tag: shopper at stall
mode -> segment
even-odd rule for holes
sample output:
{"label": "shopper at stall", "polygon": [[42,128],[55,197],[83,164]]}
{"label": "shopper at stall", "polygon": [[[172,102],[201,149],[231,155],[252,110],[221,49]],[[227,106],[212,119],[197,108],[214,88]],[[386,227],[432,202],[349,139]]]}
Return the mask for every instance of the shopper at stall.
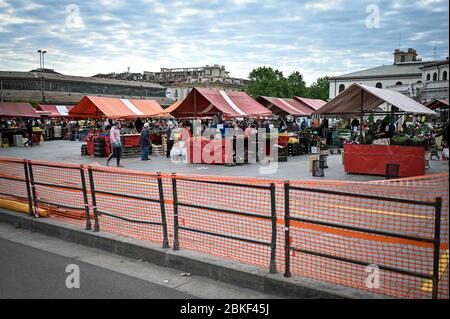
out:
{"label": "shopper at stall", "polygon": [[136,118],[138,119],[135,122],[135,127],[138,133],[141,133],[144,124],[140,118]]}
{"label": "shopper at stall", "polygon": [[[304,117],[300,125],[301,130],[303,130],[307,128],[308,126],[307,120]],[[298,128],[298,125],[296,121],[295,123],[294,126],[295,124],[294,128],[294,130],[296,125]]]}
{"label": "shopper at stall", "polygon": [[144,123],[143,128],[140,133],[140,143],[142,152],[141,155],[141,160],[144,161],[150,160],[148,156],[149,156],[149,149],[151,145],[151,139],[149,129],[149,123]]}
{"label": "shopper at stall", "polygon": [[23,145],[29,145],[31,148],[33,145],[33,119],[32,121],[31,119],[27,121],[26,126],[27,135],[28,141]]}
{"label": "shopper at stall", "polygon": [[321,134],[322,138],[326,141],[328,141],[329,126],[329,122],[327,118],[324,118],[322,122],[320,127],[321,129]]}
{"label": "shopper at stall", "polygon": [[172,148],[174,144],[174,126],[175,125],[171,124],[168,129],[167,132],[167,142],[166,157],[169,158],[170,158],[170,153]]}
{"label": "shopper at stall", "polygon": [[120,124],[117,120],[116,122],[114,122],[113,126],[110,131],[110,140],[112,151],[112,152],[108,158],[106,163],[108,167],[109,165],[110,160],[114,157],[116,157],[117,161],[117,167],[124,167],[120,163],[121,154],[122,150],[121,138],[120,137]]}

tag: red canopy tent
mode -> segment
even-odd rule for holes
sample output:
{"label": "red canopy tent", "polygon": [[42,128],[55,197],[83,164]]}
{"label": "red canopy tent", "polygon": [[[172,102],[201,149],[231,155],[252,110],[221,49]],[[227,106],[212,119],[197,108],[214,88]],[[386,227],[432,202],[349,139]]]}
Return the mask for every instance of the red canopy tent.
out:
{"label": "red canopy tent", "polygon": [[[67,117],[69,112],[74,106],[58,105],[46,105],[40,104],[37,106],[37,110],[40,111],[46,112],[50,112],[49,117],[54,118],[56,118]],[[43,113],[41,114],[45,115],[48,113]]]}
{"label": "red canopy tent", "polygon": [[431,101],[430,101],[425,104],[425,106],[432,110],[434,110],[440,108],[448,108],[449,106],[449,101],[444,99],[435,99]]}
{"label": "red canopy tent", "polygon": [[114,98],[91,96],[86,96],[81,99],[79,103],[69,111],[69,117],[82,119],[87,118],[98,119],[102,118],[119,119],[131,119],[157,117],[169,117],[167,113],[162,108],[157,101],[151,100],[120,99]]}
{"label": "red canopy tent", "polygon": [[256,101],[247,94],[243,92],[227,92],[204,88],[194,88],[184,100],[170,113],[177,118],[198,118],[222,114],[226,117],[244,117],[253,118],[270,117],[272,112]]}
{"label": "red canopy tent", "polygon": [[35,109],[28,103],[21,103],[7,102],[5,103],[0,103],[0,118],[38,118],[40,117],[37,113]]}
{"label": "red canopy tent", "polygon": [[164,109],[165,112],[170,114],[178,108],[182,101],[180,100],[178,101],[177,101],[168,107],[169,108]]}
{"label": "red canopy tent", "polygon": [[294,99],[303,105],[314,110],[318,110],[319,109],[324,105],[326,104],[326,102],[320,99],[315,99],[300,97],[295,97]]}
{"label": "red canopy tent", "polygon": [[284,115],[288,114],[296,116],[310,116],[315,110],[315,109],[305,105],[299,101],[294,99],[281,98],[273,97],[261,96],[256,100],[274,113],[280,115]]}

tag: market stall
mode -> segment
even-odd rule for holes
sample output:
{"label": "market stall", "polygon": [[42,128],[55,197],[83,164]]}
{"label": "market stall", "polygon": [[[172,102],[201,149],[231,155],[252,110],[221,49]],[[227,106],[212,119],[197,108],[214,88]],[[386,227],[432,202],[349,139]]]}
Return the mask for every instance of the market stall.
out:
{"label": "market stall", "polygon": [[[68,117],[75,119],[91,119],[132,120],[152,118],[167,118],[171,116],[164,111],[157,101],[151,100],[119,99],[93,96],[85,96],[78,104],[69,111]],[[97,127],[87,134],[86,140],[87,144],[83,152],[87,155],[108,156],[110,151],[109,137],[109,133]],[[139,137],[139,133],[132,129],[124,127],[121,131],[124,156],[140,156]],[[94,147],[97,143],[97,148]]]}
{"label": "market stall", "polygon": [[[38,113],[44,121],[44,136],[45,140],[49,140],[62,139],[68,135],[68,129],[66,125],[63,125],[63,123],[67,122],[68,112],[75,106],[63,105],[55,105],[39,104],[36,109]],[[85,133],[81,128],[79,140],[83,140],[85,136]]]}
{"label": "market stall", "polygon": [[310,128],[311,123],[310,118],[313,112],[326,103],[322,100],[318,99],[312,99],[297,97],[293,99],[261,96],[256,100],[274,113],[273,114],[287,122],[289,120],[297,126],[297,128],[293,125],[287,125],[286,132],[279,134],[278,145],[283,146],[279,150],[281,153],[287,151],[287,155],[291,156],[295,156],[309,153],[311,145],[311,141],[314,139],[313,132]]}
{"label": "market stall", "polygon": [[[396,170],[395,176],[401,177],[423,175],[425,171],[425,146],[418,146],[390,145],[395,136],[399,134],[399,128],[395,129],[395,123],[397,119],[406,114],[437,115],[432,110],[402,94],[391,90],[377,88],[355,83],[314,113],[316,115],[323,118],[332,117],[341,117],[358,118],[360,123],[357,130],[353,136],[353,141],[344,145],[344,162],[345,172],[350,173],[386,175],[391,168]],[[379,109],[378,107],[386,103],[390,109],[385,111]],[[374,118],[376,116],[380,117],[385,116],[383,120],[378,119],[376,124]],[[368,123],[365,129],[363,124],[368,115]],[[377,131],[379,127],[385,128]]]}
{"label": "market stall", "polygon": [[[272,116],[272,112],[253,99],[247,94],[243,92],[228,92],[202,88],[194,88],[189,95],[170,113],[177,118],[192,118],[196,119],[210,117],[220,116],[226,119],[235,118],[248,118],[257,119],[268,118]],[[229,145],[235,145],[232,138],[225,138],[226,125],[218,123],[213,127],[216,133],[221,135],[223,138],[210,139],[206,139],[199,136],[192,136],[188,137],[183,141],[187,149],[187,158],[189,162],[194,163],[217,164],[225,164],[235,161],[235,155],[234,148]]]}
{"label": "market stall", "polygon": [[[23,146],[23,137],[25,136],[28,138],[24,123],[21,121],[32,119],[37,119],[40,117],[34,108],[28,103],[22,103],[6,102],[4,103],[0,103],[0,117],[3,121],[14,120],[10,125],[5,125],[0,128],[0,139],[2,147],[17,146]],[[42,131],[37,127],[33,129],[32,139],[35,144],[40,144]]]}

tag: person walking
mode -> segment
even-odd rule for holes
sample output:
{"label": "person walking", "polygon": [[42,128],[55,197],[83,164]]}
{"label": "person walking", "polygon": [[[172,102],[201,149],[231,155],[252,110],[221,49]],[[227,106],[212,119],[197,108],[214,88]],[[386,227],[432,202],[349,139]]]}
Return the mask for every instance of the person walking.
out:
{"label": "person walking", "polygon": [[33,120],[29,119],[26,124],[26,128],[28,140],[24,145],[29,145],[31,148],[33,145]]}
{"label": "person walking", "polygon": [[107,160],[106,165],[109,166],[109,164],[110,160],[114,157],[116,157],[117,161],[117,167],[123,167],[123,165],[120,165],[120,161],[122,149],[120,134],[120,124],[117,120],[113,125],[110,131],[110,140],[112,151],[110,155]]}
{"label": "person walking", "polygon": [[173,124],[171,124],[167,132],[167,142],[166,157],[169,158],[170,158],[170,154],[172,147],[173,149],[174,141],[174,136],[173,132],[174,128]]}
{"label": "person walking", "polygon": [[140,143],[142,152],[141,156],[141,160],[144,161],[150,160],[148,156],[149,156],[149,148],[151,144],[151,141],[149,129],[149,123],[146,122],[143,126],[143,127],[140,134]]}

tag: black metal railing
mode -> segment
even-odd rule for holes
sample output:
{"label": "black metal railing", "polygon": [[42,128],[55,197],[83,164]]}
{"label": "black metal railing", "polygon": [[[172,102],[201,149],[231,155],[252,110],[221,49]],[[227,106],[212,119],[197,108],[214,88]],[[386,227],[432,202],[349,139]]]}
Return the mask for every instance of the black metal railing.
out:
{"label": "black metal railing", "polygon": [[[276,237],[277,233],[276,224],[276,209],[275,188],[275,184],[271,182],[270,186],[241,184],[237,183],[190,179],[183,178],[182,181],[186,181],[194,183],[203,183],[215,185],[221,185],[238,187],[254,189],[267,190],[270,192],[270,216],[252,213],[217,207],[182,202],[178,200],[177,179],[176,174],[172,174],[172,188],[173,198],[174,220],[174,239],[173,250],[179,250],[179,231],[181,230],[198,233],[206,235],[219,237],[255,244],[266,246],[270,246],[269,273],[276,273]],[[240,216],[270,220],[272,225],[271,234],[271,241],[269,242],[220,233],[207,231],[179,225],[179,218],[180,216],[179,207],[187,207],[191,208],[217,212],[227,214],[232,214]]]}
{"label": "black metal railing", "polygon": [[[300,248],[292,246],[290,239],[290,222],[293,221],[334,228],[388,237],[428,243],[433,244],[433,267],[431,275],[390,266],[377,264],[379,269],[410,276],[426,279],[432,281],[432,299],[438,298],[439,275],[440,238],[442,198],[438,197],[432,202],[412,200],[361,194],[351,194],[337,191],[291,186],[289,182],[285,182],[284,188],[285,212],[284,216],[285,226],[285,277],[291,277],[291,251],[295,251],[301,253],[362,266],[368,266],[374,263],[368,261],[352,259]],[[310,192],[341,196],[352,197],[416,205],[426,206],[435,208],[434,223],[434,238],[427,238],[396,233],[346,225],[296,217],[290,216],[290,191],[297,191]]]}

